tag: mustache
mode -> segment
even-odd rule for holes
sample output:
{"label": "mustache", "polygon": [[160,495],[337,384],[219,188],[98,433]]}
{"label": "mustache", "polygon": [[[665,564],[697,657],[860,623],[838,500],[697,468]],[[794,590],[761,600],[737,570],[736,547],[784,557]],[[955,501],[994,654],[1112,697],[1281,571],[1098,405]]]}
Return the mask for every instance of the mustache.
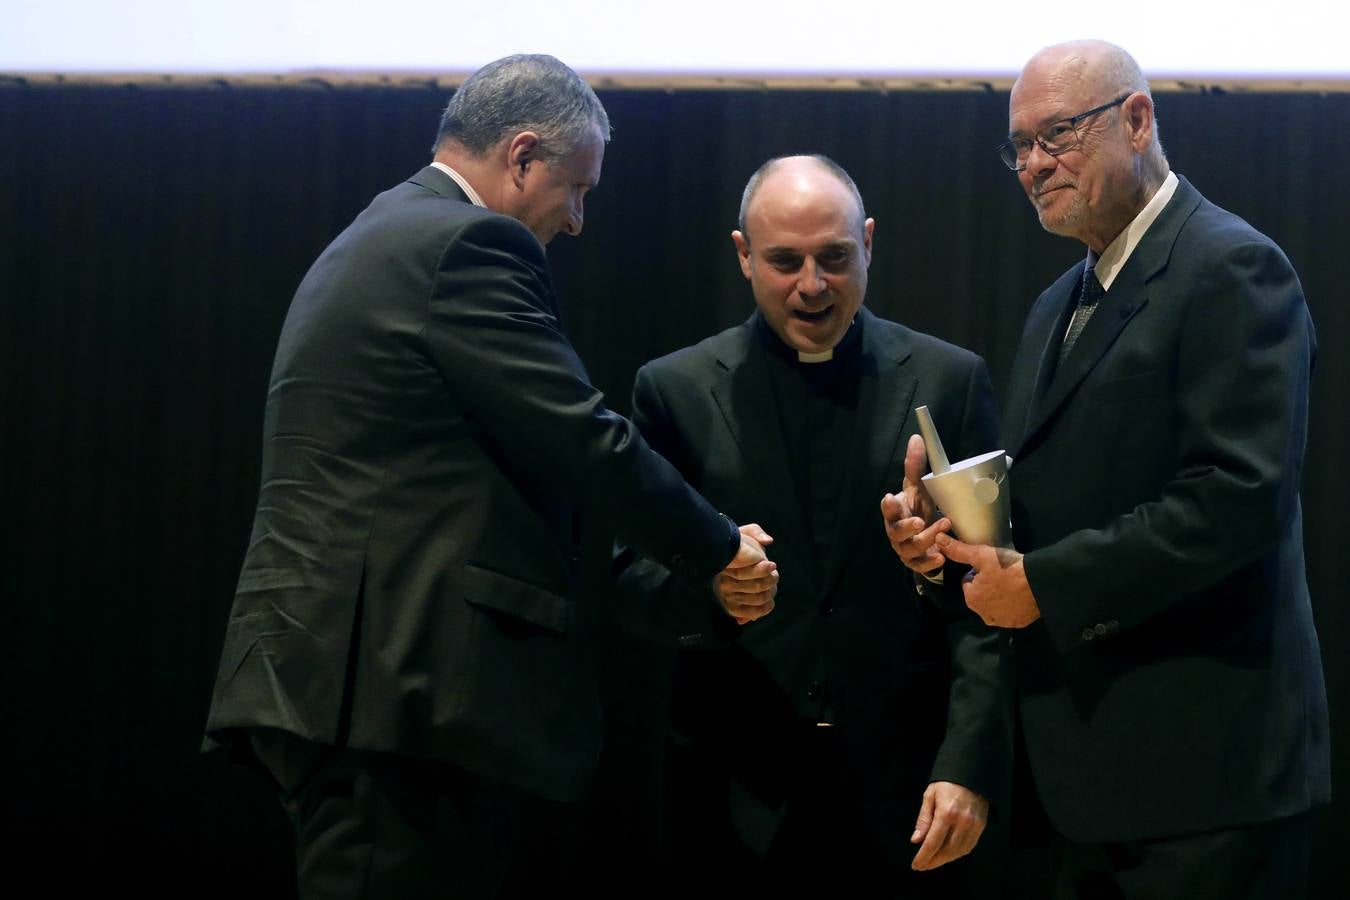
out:
{"label": "mustache", "polygon": [[1054,182],[1048,182],[1033,186],[1033,196],[1037,197],[1055,190],[1066,187],[1076,187],[1076,184],[1070,180],[1064,179]]}

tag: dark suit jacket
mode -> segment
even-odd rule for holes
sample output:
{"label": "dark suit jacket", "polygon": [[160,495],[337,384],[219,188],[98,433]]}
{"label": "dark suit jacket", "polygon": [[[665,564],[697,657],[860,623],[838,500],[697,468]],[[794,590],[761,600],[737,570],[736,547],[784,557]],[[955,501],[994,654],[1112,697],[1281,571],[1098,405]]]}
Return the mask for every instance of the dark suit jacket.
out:
{"label": "dark suit jacket", "polygon": [[1041,295],[1030,314],[1010,381],[1004,443],[1010,456],[1015,540],[1044,619],[1016,637],[1021,718],[1037,789],[1051,820],[1063,834],[1080,841],[1129,840],[1244,824],[1294,814],[1328,798],[1328,728],[1322,672],[1305,579],[1299,489],[1307,425],[1309,377],[1315,351],[1314,331],[1296,275],[1278,247],[1239,218],[1209,203],[1185,179],[1123,267],[1058,374],[1052,368],[1084,267],[1077,264]]}
{"label": "dark suit jacket", "polygon": [[579,794],[597,757],[600,727],[584,600],[576,596],[572,500],[607,512],[633,542],[692,576],[709,578],[730,560],[737,539],[734,526],[685,486],[671,466],[646,446],[631,423],[606,409],[561,329],[543,248],[520,222],[471,205],[445,173],[429,167],[376,199],[321,255],[300,285],[282,330],[267,400],[260,498],[226,638],[207,732],[250,726],[276,727],[310,740],[439,759],[546,796],[567,800]]}
{"label": "dark suit jacket", "polygon": [[[644,366],[635,380],[634,420],[652,445],[670,458],[689,481],[723,509],[760,524],[776,539],[769,552],[781,575],[775,610],[764,619],[735,630],[731,644],[704,650],[696,646],[725,615],[705,624],[688,618],[670,625],[685,647],[676,684],[674,724],[710,758],[726,760],[730,778],[764,807],[760,834],[750,838],[766,846],[800,771],[795,753],[804,727],[828,717],[850,763],[851,805],[859,805],[897,857],[906,851],[924,787],[932,780],[951,780],[995,799],[1002,793],[1011,754],[1009,669],[1002,640],[964,608],[955,576],[947,593],[927,585],[924,597],[887,542],[879,506],[883,493],[900,489],[907,439],[918,430],[913,407],[928,404],[953,460],[994,449],[996,414],[985,363],[972,353],[874,316],[861,309],[863,370],[855,435],[839,435],[850,448],[829,559],[819,559],[792,477],[762,344],[751,321]],[[622,576],[623,587],[650,596],[681,587],[659,564],[638,560]],[[683,586],[695,596],[657,608],[684,615],[717,608],[707,585]]]}

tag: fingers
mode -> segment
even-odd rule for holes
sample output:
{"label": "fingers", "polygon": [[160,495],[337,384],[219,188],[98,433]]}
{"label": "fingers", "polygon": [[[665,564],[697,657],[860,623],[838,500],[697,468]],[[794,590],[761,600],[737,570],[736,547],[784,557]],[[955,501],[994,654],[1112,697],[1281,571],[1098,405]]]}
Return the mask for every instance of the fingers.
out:
{"label": "fingers", "polygon": [[768,615],[773,611],[775,604],[771,594],[766,598],[762,598],[753,603],[744,603],[734,599],[722,601],[724,609],[738,624],[743,625],[762,618]]}
{"label": "fingers", "polygon": [[950,859],[944,846],[951,830],[951,822],[940,814],[935,814],[921,845],[911,864],[911,868],[917,871],[923,871],[936,868]]}
{"label": "fingers", "polygon": [[920,435],[916,434],[910,437],[907,446],[904,464],[904,479],[907,484],[912,484],[916,487],[922,483],[922,478],[928,468],[924,441]]}
{"label": "fingers", "polygon": [[933,819],[935,800],[935,791],[931,784],[925,791],[922,799],[921,808],[916,821],[915,829],[911,837],[911,843],[918,843],[924,839],[928,832]]}
{"label": "fingers", "polygon": [[769,560],[762,560],[755,565],[734,569],[727,569],[715,576],[713,583],[714,591],[724,610],[742,625],[763,617],[773,610],[779,577],[776,563]]}
{"label": "fingers", "polygon": [[899,506],[887,503],[894,495],[888,495],[883,500],[883,515],[888,538],[896,554],[907,567],[916,572],[927,573],[940,569],[946,561],[946,556],[934,545],[937,536],[950,530],[951,522],[945,517],[925,527],[924,519],[918,517],[900,518],[887,517],[888,512],[894,513]]}
{"label": "fingers", "polygon": [[[955,784],[936,782],[925,791],[923,806],[911,842],[918,842],[921,835],[923,842],[912,863],[914,870],[933,869],[966,855],[976,846],[987,822],[988,801],[977,793]],[[926,829],[922,828],[926,815],[929,820]]]}
{"label": "fingers", "polygon": [[[947,558],[935,545],[937,535],[947,533],[952,526],[950,519],[943,517],[909,539],[906,554],[902,554],[902,559],[912,558],[913,562],[907,564],[916,571],[929,572],[939,569],[945,564]],[[912,521],[922,522],[921,518]]]}
{"label": "fingers", "polygon": [[753,566],[767,559],[764,549],[757,540],[742,532],[741,543],[736,555],[727,566],[727,570],[738,569]]}
{"label": "fingers", "polygon": [[912,517],[916,514],[910,506],[908,499],[904,494],[894,494],[888,493],[883,496],[881,503],[881,508],[883,519],[887,524]]}
{"label": "fingers", "polygon": [[755,523],[751,523],[738,527],[743,536],[751,538],[763,547],[767,547],[773,543],[773,538],[762,527]]}
{"label": "fingers", "polygon": [[723,584],[728,592],[747,594],[760,593],[771,588],[776,589],[779,577],[776,563],[770,560],[764,560],[752,566],[725,570],[717,575],[716,579],[721,590]]}
{"label": "fingers", "polygon": [[774,611],[774,600],[769,600],[761,606],[739,606],[733,603],[725,607],[726,613],[736,620],[737,625],[747,625],[752,622],[758,621]]}
{"label": "fingers", "polygon": [[939,551],[949,559],[979,568],[977,564],[984,555],[981,551],[990,549],[982,546],[966,544],[946,534],[940,534],[935,537],[935,544]]}

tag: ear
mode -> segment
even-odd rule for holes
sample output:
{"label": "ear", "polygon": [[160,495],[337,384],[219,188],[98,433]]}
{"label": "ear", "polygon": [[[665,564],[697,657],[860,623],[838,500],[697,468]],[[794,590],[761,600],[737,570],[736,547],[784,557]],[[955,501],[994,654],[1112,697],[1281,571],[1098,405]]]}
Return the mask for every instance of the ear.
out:
{"label": "ear", "polygon": [[1143,92],[1136,92],[1125,100],[1122,107],[1122,118],[1127,125],[1130,143],[1135,153],[1140,154],[1144,153],[1152,142],[1154,129],[1154,110],[1151,98]]}
{"label": "ear", "polygon": [[752,275],[751,252],[749,241],[740,230],[733,230],[731,236],[737,251],[739,263],[743,274],[746,279],[750,279]]}
{"label": "ear", "polygon": [[536,132],[524,131],[510,139],[506,148],[506,163],[516,188],[523,189],[526,174],[532,165],[538,160],[540,139]]}
{"label": "ear", "polygon": [[875,221],[872,217],[865,220],[863,230],[863,240],[864,262],[865,268],[870,267],[870,263],[872,256],[872,241]]}

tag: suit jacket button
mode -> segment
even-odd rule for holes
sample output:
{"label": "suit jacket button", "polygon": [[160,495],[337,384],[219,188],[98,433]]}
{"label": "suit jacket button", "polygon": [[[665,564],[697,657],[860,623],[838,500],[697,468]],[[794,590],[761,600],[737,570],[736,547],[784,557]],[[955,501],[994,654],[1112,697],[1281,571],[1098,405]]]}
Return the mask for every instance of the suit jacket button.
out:
{"label": "suit jacket button", "polygon": [[1116,620],[1109,620],[1106,622],[1106,626],[1109,631],[1116,631],[1119,627],[1119,622]]}
{"label": "suit jacket button", "polygon": [[1082,630],[1081,636],[1084,641],[1090,641],[1094,639],[1095,633],[1092,628],[1086,628]]}
{"label": "suit jacket button", "polygon": [[1101,636],[1106,634],[1108,629],[1106,625],[1102,623],[1099,623],[1092,628],[1096,635]]}
{"label": "suit jacket button", "polygon": [[821,697],[822,689],[821,681],[812,681],[807,688],[806,694],[808,699],[813,701],[817,700]]}
{"label": "suit jacket button", "polygon": [[836,610],[833,604],[827,601],[820,606],[820,613],[824,616],[829,616]]}

